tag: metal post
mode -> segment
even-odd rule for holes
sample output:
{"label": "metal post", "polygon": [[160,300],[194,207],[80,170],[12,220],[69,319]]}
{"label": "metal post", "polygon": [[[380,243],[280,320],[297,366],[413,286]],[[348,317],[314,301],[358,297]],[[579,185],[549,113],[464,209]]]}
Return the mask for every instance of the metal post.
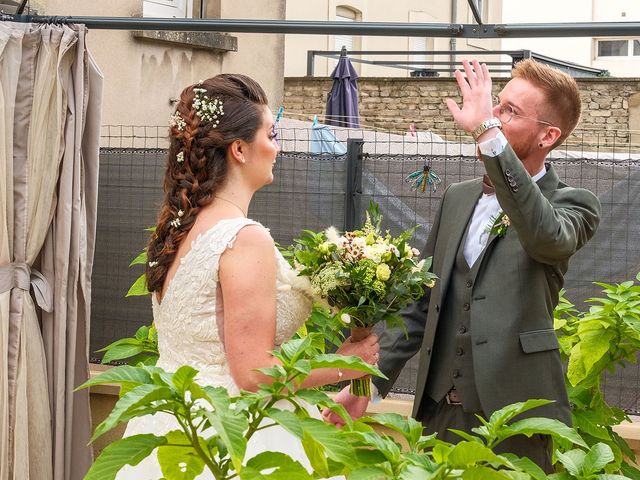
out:
{"label": "metal post", "polygon": [[359,139],[349,138],[347,142],[347,152],[346,162],[347,173],[346,177],[345,200],[344,230],[349,231],[355,229],[359,223],[360,201],[362,193],[362,154],[364,139]]}
{"label": "metal post", "polygon": [[315,55],[316,51],[314,50],[310,50],[308,51],[307,52],[307,69],[306,76],[311,77],[313,77],[314,73],[314,67]]}

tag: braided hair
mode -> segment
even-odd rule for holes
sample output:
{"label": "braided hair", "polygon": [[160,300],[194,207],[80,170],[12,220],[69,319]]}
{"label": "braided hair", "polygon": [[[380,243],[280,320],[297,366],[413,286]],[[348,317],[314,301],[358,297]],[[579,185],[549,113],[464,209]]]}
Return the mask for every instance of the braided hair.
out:
{"label": "braided hair", "polygon": [[[222,74],[186,88],[182,91],[170,129],[170,143],[164,180],[164,197],[158,217],[156,228],[148,241],[146,275],[147,287],[150,292],[160,292],[180,244],[193,226],[198,212],[213,201],[216,193],[226,180],[228,170],[227,151],[230,144],[236,140],[253,141],[261,125],[267,100],[266,94],[257,82],[246,76],[238,74]],[[223,115],[213,119],[197,105],[199,97],[219,101],[223,107]]]}

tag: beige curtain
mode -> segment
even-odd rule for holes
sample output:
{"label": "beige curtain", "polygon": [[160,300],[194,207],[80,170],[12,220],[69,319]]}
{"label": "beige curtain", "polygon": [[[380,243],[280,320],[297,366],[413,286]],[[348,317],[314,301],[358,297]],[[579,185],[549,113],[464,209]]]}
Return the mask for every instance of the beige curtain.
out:
{"label": "beige curtain", "polygon": [[0,480],[81,479],[91,463],[91,454],[87,444],[91,427],[87,392],[74,393],[72,389],[88,377],[88,332],[91,268],[94,248],[102,77],[85,48],[85,27],[5,23],[0,26],[0,112],[4,126],[0,149],[0,347]]}

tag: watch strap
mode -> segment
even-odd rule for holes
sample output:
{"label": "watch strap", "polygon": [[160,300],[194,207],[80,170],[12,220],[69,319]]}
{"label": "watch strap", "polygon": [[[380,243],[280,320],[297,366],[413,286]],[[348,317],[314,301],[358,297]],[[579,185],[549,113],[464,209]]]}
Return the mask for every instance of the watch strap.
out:
{"label": "watch strap", "polygon": [[472,136],[477,143],[478,137],[488,130],[488,129],[496,127],[502,129],[502,122],[497,118],[493,117],[484,121],[477,127],[471,132]]}

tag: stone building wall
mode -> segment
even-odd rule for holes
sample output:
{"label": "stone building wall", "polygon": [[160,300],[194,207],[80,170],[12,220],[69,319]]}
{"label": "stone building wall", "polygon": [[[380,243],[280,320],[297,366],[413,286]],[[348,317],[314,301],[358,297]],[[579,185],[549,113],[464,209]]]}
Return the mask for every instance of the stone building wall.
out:
{"label": "stone building wall", "polygon": [[[456,134],[454,122],[443,101],[449,97],[460,100],[456,80],[449,78],[435,78],[431,79],[417,78],[400,79],[396,78],[364,78],[358,80],[359,96],[359,108],[362,126],[402,131],[406,131],[410,123],[415,123],[417,130],[432,130],[440,135],[449,137]],[[583,115],[576,131],[577,142],[591,142],[601,144],[619,144],[640,143],[640,79],[599,78],[577,79],[581,91],[583,103]],[[326,98],[332,83],[331,79],[318,78],[294,77],[285,79],[285,112],[290,115],[301,114],[303,118],[312,119],[314,114],[321,116],[325,111]],[[509,79],[495,79],[493,91],[498,92]]]}

